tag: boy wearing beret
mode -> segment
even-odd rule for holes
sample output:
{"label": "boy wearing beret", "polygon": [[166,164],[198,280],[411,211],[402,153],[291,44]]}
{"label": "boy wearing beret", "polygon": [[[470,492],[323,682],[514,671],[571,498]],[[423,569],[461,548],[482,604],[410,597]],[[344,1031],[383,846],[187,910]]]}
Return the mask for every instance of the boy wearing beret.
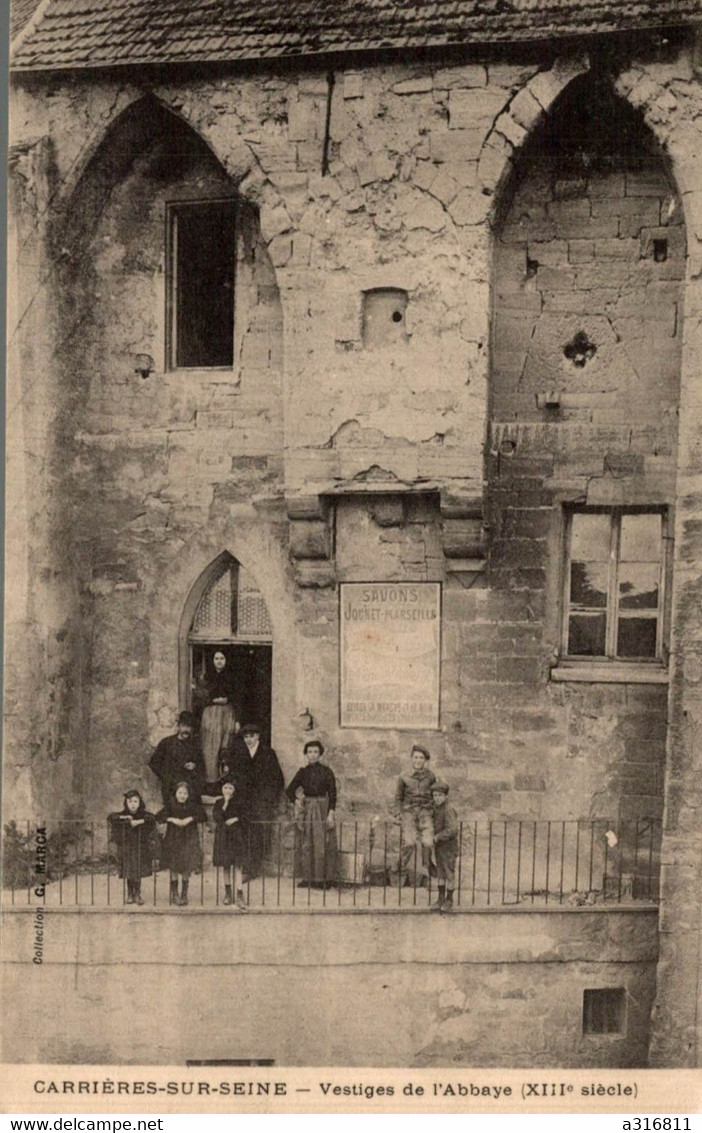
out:
{"label": "boy wearing beret", "polygon": [[455,809],[448,804],[449,787],[445,782],[436,781],[432,787],[434,835],[434,852],[436,861],[438,881],[438,898],[432,908],[442,912],[450,912],[453,908],[453,897],[456,863],[458,852],[458,821]]}

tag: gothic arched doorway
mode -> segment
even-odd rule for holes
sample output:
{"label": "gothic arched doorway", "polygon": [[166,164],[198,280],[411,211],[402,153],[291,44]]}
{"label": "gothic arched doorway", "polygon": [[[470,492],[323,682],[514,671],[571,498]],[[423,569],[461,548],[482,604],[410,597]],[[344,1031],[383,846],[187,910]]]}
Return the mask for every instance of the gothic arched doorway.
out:
{"label": "gothic arched doorway", "polygon": [[233,556],[225,552],[216,559],[205,572],[194,589],[194,608],[187,635],[188,697],[190,707],[199,719],[208,698],[208,687],[215,673],[214,657],[217,652],[224,654],[231,695],[238,721],[259,723],[263,742],[269,743],[271,731],[272,661],[272,626],[264,598],[254,579]]}

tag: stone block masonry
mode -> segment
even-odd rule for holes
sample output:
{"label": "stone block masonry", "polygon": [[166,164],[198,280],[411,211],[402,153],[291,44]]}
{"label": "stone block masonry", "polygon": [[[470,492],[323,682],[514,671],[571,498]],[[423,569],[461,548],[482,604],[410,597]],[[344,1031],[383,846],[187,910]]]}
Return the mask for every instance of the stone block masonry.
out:
{"label": "stone block masonry", "polygon": [[[694,866],[698,838],[699,514],[700,96],[689,45],[671,40],[656,63],[633,36],[626,70],[612,57],[614,94],[601,95],[599,62],[571,49],[553,63],[532,46],[470,60],[435,52],[417,59],[338,59],[333,84],[316,64],[141,74],[138,89],[125,72],[16,76],[12,191],[16,258],[8,484],[8,584],[13,596],[7,643],[6,785],[21,813],[106,814],[133,785],[155,802],[156,784],[145,766],[151,745],[169,730],[192,692],[188,635],[206,573],[227,551],[258,584],[272,624],[272,736],[288,779],[299,764],[310,715],[339,781],[339,817],[384,815],[413,740],[424,741],[461,814],[483,818],[647,818],[666,806],[665,913],[653,1059],[680,1065],[699,1062],[701,1012],[688,993],[701,906]],[[627,680],[626,667],[585,680],[551,679],[562,660],[565,507],[665,509],[668,554],[661,656],[653,668]],[[441,727],[423,732],[339,726],[338,583],[370,580],[442,583]],[[401,1039],[397,1061],[494,1058],[485,1018],[521,1019],[501,1059],[532,1061],[643,1063],[645,1041],[552,1048],[567,980],[549,987],[553,964],[526,947],[505,974],[484,957],[453,987],[442,974],[425,977],[461,1010],[427,1009],[420,1041]],[[231,360],[222,366],[177,366],[178,307],[172,216],[223,199],[237,202]],[[402,328],[363,337],[366,295],[403,293]],[[488,973],[491,994],[475,1036],[464,1011]],[[651,1003],[651,968],[632,976],[632,1003]],[[611,981],[617,972],[586,952],[586,976]],[[349,1064],[360,1038],[349,1031],[339,1040],[339,1059]],[[520,998],[524,962],[535,972],[533,994]],[[351,985],[325,971],[332,1000]],[[58,1041],[41,1057],[79,1056]],[[90,1055],[122,1051],[114,1037]],[[602,96],[613,113],[587,116]],[[386,992],[364,972],[369,996]],[[380,1030],[372,1051],[391,1049]],[[136,356],[152,359],[144,379]]]}
{"label": "stone block masonry", "polygon": [[[492,1066],[633,1067],[645,1065],[647,1016],[655,985],[656,913],[597,913],[587,910],[548,913],[456,914],[450,919],[428,913],[254,914],[237,918],[227,911],[209,914],[170,914],[57,912],[47,930],[43,964],[25,973],[34,916],[14,911],[6,915],[3,975],[14,986],[21,977],[26,1003],[7,1060],[49,1063],[183,1064],[188,1059],[272,1058],[278,1066]],[[621,1034],[583,1035],[583,992],[590,987],[623,987],[626,998],[626,1024]],[[188,980],[196,982],[202,1026],[184,1027],[177,1011],[163,1015],[162,1002],[182,1003],[183,964],[171,961],[176,928],[189,966]],[[238,1020],[235,1036],[221,1027],[218,1014],[224,970],[230,983],[228,1001]],[[321,992],[313,1020],[309,1010],[309,986]],[[68,971],[75,985],[69,1001],[61,991]],[[244,979],[233,978],[229,959],[234,952]],[[350,1009],[359,997],[376,1008]],[[129,1001],[138,994],[142,1009],[135,1015]],[[280,983],[285,984],[285,1010],[281,1012]]]}

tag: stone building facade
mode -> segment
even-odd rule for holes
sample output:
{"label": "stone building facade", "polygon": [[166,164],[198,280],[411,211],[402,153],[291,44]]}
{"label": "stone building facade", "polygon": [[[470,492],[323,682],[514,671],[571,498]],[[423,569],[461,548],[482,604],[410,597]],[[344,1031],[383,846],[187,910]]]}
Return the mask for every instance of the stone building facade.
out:
{"label": "stone building facade", "polygon": [[[156,47],[130,48],[117,4],[111,39],[71,30],[68,2],[56,0],[20,31],[14,50],[11,170],[11,319],[8,436],[5,805],[23,816],[105,814],[129,785],[155,793],[145,760],[180,708],[194,707],[212,648],[221,647],[240,676],[239,699],[271,737],[289,779],[311,734],[323,740],[340,784],[340,816],[367,818],[386,809],[412,740],[427,745],[461,815],[471,819],[664,819],[657,988],[650,954],[643,998],[653,1005],[651,1064],[699,1066],[700,1006],[690,995],[700,933],[699,731],[702,726],[700,547],[702,176],[702,95],[694,20],[683,4],[648,5],[617,23],[616,3],[593,29],[573,4],[569,27],[484,24],[474,43],[448,47],[429,31],[403,53],[362,39],[265,58],[263,51],[162,56]],[[342,584],[367,583],[405,596],[413,583],[441,584],[440,706],[436,727],[340,726]],[[640,1027],[635,1047],[613,1056],[624,1064],[645,1061]],[[226,298],[198,282],[219,272]]]}

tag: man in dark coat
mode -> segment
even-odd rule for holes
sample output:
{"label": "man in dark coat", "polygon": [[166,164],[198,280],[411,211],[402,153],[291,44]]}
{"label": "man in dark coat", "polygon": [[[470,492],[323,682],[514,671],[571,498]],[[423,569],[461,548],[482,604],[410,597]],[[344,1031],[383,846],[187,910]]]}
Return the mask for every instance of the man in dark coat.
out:
{"label": "man in dark coat", "polygon": [[274,750],[260,741],[260,725],[253,723],[243,725],[239,736],[235,738],[227,759],[230,774],[245,797],[250,849],[250,876],[256,876],[261,873],[263,860],[270,841],[271,828],[263,824],[275,821],[284,785],[284,777]]}
{"label": "man in dark coat", "polygon": [[178,717],[177,732],[162,739],[157,745],[149,762],[149,766],[160,781],[164,805],[168,803],[178,782],[187,782],[194,796],[199,800],[204,787],[205,773],[199,738],[194,735],[195,719],[192,713],[183,710]]}

